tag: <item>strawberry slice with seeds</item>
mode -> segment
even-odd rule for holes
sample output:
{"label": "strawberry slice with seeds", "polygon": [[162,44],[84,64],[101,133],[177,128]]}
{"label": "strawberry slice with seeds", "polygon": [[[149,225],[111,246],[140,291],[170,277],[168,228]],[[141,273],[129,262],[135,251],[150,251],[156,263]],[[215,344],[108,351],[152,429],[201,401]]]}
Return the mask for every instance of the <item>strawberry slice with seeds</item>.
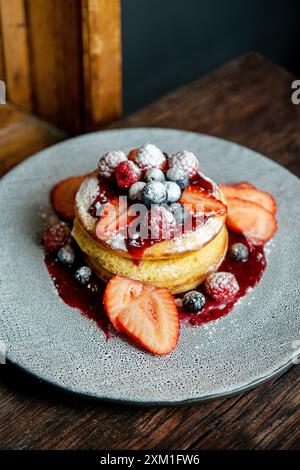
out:
{"label": "strawberry slice with seeds", "polygon": [[243,234],[249,241],[255,245],[263,244],[272,238],[277,229],[277,222],[273,214],[254,202],[236,198],[227,198],[228,208],[227,225],[232,231]]}
{"label": "strawberry slice with seeds", "polygon": [[106,240],[112,237],[127,228],[130,223],[134,220],[136,216],[128,215],[128,209],[127,204],[120,198],[115,198],[105,204],[99,220],[96,227],[96,234],[99,239]]}
{"label": "strawberry slice with seeds", "polygon": [[259,205],[270,212],[275,216],[277,209],[275,199],[268,193],[258,189],[252,186],[248,183],[243,182],[238,185],[219,185],[226,198],[238,198],[253,202]]}
{"label": "strawberry slice with seeds", "polygon": [[110,280],[105,291],[104,298],[104,304],[108,317],[117,331],[127,335],[145,349],[156,355],[162,355],[170,353],[175,347],[178,341],[179,333],[179,318],[174,299],[170,293],[165,289],[157,288],[151,285],[119,276],[115,276]]}
{"label": "strawberry slice with seeds", "polygon": [[75,197],[78,190],[81,184],[89,175],[71,177],[63,180],[53,187],[50,196],[51,203],[56,213],[62,218],[67,221],[73,221],[75,216],[74,207]]}
{"label": "strawberry slice with seeds", "polygon": [[182,194],[179,202],[184,205],[188,209],[190,213],[194,214],[203,213],[215,216],[226,215],[227,209],[225,205],[222,201],[217,199],[205,190],[194,185],[190,185],[184,190]]}

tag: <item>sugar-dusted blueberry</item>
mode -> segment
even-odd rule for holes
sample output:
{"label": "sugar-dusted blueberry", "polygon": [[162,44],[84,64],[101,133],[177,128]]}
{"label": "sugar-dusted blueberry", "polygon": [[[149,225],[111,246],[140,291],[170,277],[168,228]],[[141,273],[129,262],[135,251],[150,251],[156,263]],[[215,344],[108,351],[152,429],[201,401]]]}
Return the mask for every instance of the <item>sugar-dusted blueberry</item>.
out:
{"label": "sugar-dusted blueberry", "polygon": [[181,225],[185,223],[188,217],[188,213],[184,206],[179,203],[174,203],[170,205],[169,209],[172,214],[173,214],[175,221],[177,225]]}
{"label": "sugar-dusted blueberry", "polygon": [[178,184],[172,181],[167,181],[166,180],[165,185],[167,192],[167,202],[169,203],[173,203],[177,202],[180,199],[181,195],[181,189]]}
{"label": "sugar-dusted blueberry", "polygon": [[186,188],[188,186],[189,182],[189,178],[187,174],[183,169],[178,166],[174,166],[167,171],[166,175],[166,179],[170,181],[174,182],[182,189]]}
{"label": "sugar-dusted blueberry", "polygon": [[146,184],[143,190],[143,203],[149,206],[153,204],[157,204],[159,205],[165,203],[167,199],[167,191],[165,185],[162,183],[157,181],[153,181]]}
{"label": "sugar-dusted blueberry", "polygon": [[83,266],[79,268],[78,268],[75,273],[75,279],[82,285],[86,285],[91,281],[92,273],[91,269],[87,266]]}
{"label": "sugar-dusted blueberry", "polygon": [[245,261],[248,259],[249,255],[249,251],[246,245],[242,243],[234,243],[230,248],[229,253],[230,257],[235,261]]}
{"label": "sugar-dusted blueberry", "polygon": [[185,294],[183,298],[183,306],[184,310],[188,312],[195,313],[200,312],[203,308],[205,304],[206,300],[204,295],[201,293],[197,291],[190,291]]}
{"label": "sugar-dusted blueberry", "polygon": [[147,170],[144,178],[146,182],[155,181],[163,182],[165,181],[165,177],[163,172],[161,169],[157,168],[152,168],[148,170]]}
{"label": "sugar-dusted blueberry", "polygon": [[146,185],[146,183],[141,181],[137,181],[139,182],[134,183],[129,189],[128,195],[131,202],[138,202],[142,201],[143,191],[143,190]]}
{"label": "sugar-dusted blueberry", "polygon": [[75,253],[73,249],[70,245],[66,245],[59,250],[57,254],[57,259],[58,257],[59,262],[65,265],[69,265],[69,266],[73,264],[75,260]]}

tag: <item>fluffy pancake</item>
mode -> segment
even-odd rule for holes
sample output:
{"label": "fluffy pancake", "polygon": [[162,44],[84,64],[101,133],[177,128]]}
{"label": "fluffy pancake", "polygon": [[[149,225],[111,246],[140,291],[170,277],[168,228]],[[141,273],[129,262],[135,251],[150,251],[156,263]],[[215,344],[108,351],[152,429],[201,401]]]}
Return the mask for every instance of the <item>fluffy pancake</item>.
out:
{"label": "fluffy pancake", "polygon": [[[204,226],[198,228],[194,231],[189,232],[170,240],[166,240],[155,244],[147,248],[143,254],[143,260],[157,260],[168,259],[176,257],[181,257],[188,253],[199,250],[215,238],[223,228],[226,220],[226,215],[223,216],[213,217],[207,220]],[[97,218],[91,216],[89,212],[89,208],[101,189],[101,184],[98,179],[96,173],[85,179],[81,185],[76,195],[75,208],[76,218],[82,227],[94,240],[97,245],[111,252],[117,253],[126,258],[132,258],[127,249],[123,235],[118,235],[108,240],[99,240],[96,235],[96,230]],[[222,193],[218,186],[212,182],[214,196],[224,201]]]}
{"label": "fluffy pancake", "polygon": [[115,275],[133,278],[140,281],[169,289],[173,293],[180,293],[195,287],[205,280],[209,272],[216,271],[224,258],[227,250],[228,234],[225,225],[221,230],[213,239],[199,250],[188,252],[179,257],[164,259],[145,259],[138,265],[126,257],[97,243],[93,237],[82,226],[79,220],[75,218],[73,230],[73,235],[81,250],[85,253],[87,261],[92,269],[101,278],[106,281]]}

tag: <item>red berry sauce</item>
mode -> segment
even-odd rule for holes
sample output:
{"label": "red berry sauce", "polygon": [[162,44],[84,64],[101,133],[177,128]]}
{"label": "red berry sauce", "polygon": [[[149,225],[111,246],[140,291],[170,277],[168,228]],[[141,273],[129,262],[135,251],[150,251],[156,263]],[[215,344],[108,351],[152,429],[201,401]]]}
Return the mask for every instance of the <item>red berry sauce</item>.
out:
{"label": "red berry sauce", "polygon": [[[266,259],[264,253],[263,245],[257,246],[253,246],[249,244],[243,235],[229,232],[229,249],[232,244],[239,242],[243,243],[249,248],[249,256],[247,261],[235,261],[230,258],[228,252],[218,271],[230,272],[235,275],[240,288],[236,296],[228,302],[218,302],[210,298],[206,294],[206,302],[204,307],[200,313],[194,314],[184,312],[182,308],[179,308],[181,321],[185,324],[193,326],[199,326],[203,324],[222,317],[228,314],[238,300],[246,294],[249,289],[255,287],[260,280],[266,267]],[[205,294],[204,287],[202,284],[198,290]]]}

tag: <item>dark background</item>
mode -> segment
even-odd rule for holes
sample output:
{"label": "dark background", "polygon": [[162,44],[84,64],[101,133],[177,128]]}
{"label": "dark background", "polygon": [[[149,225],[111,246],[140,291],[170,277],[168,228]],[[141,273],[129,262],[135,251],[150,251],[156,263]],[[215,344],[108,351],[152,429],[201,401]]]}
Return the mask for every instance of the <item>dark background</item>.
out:
{"label": "dark background", "polygon": [[297,74],[300,70],[300,0],[122,0],[123,60],[124,113],[127,114],[152,101],[173,88],[191,81],[243,53],[250,51],[258,51]]}

